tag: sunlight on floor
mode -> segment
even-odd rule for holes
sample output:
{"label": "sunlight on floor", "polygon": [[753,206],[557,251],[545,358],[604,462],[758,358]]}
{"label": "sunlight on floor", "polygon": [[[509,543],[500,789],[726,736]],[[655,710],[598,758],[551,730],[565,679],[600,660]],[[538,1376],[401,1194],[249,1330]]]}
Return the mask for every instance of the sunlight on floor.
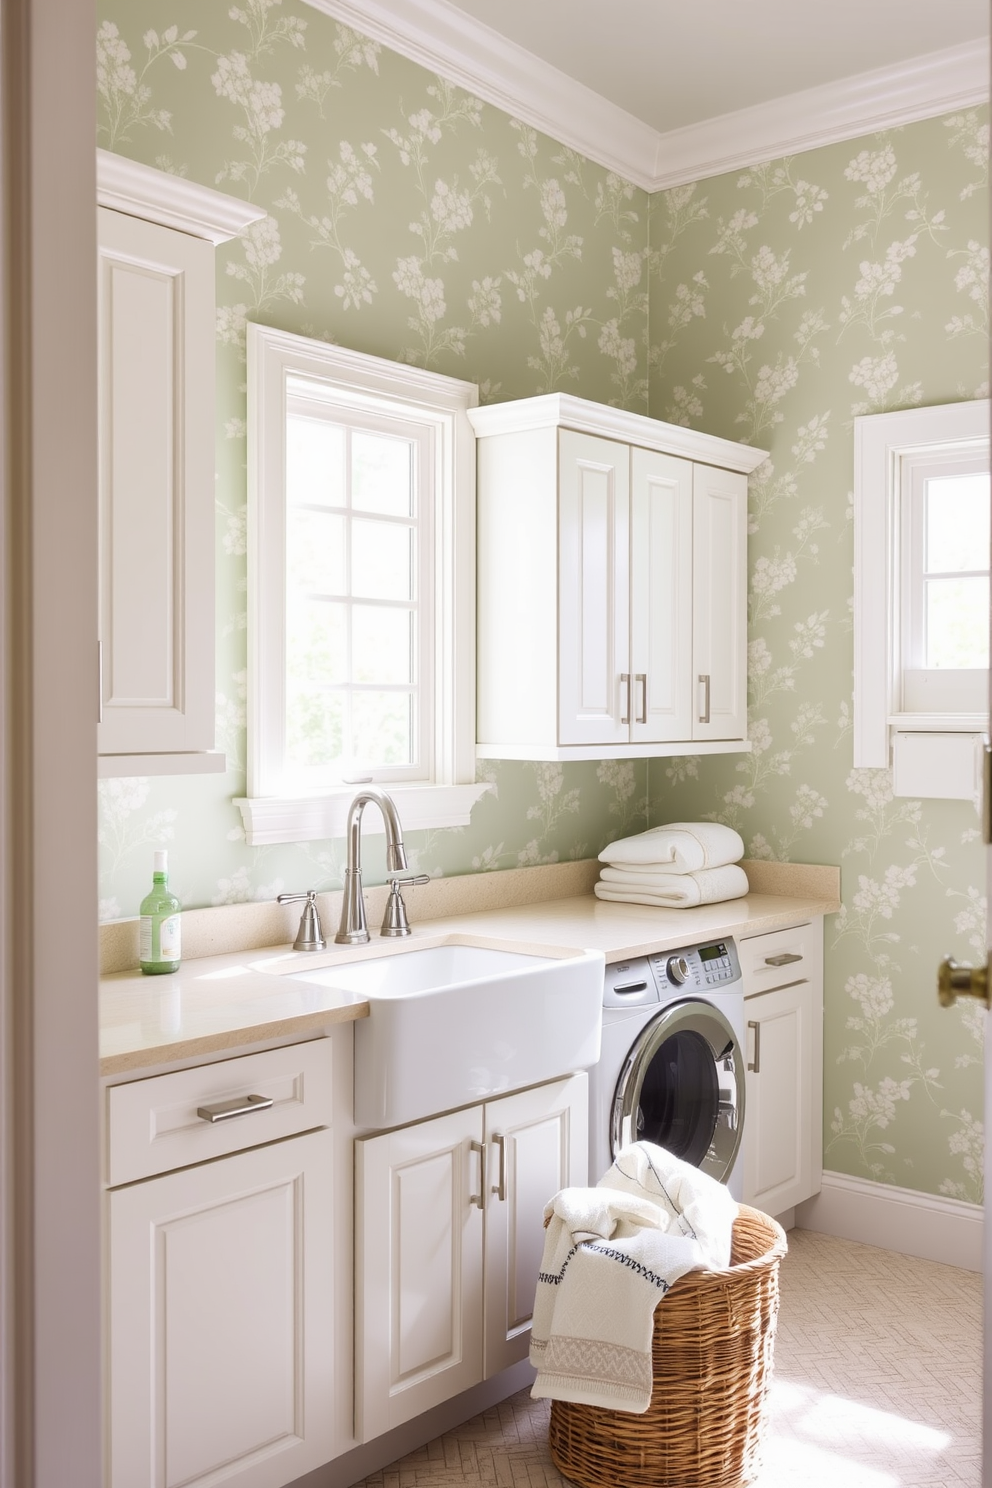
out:
{"label": "sunlight on floor", "polygon": [[900,1415],[830,1393],[780,1380],[773,1386],[770,1437],[765,1453],[766,1467],[759,1480],[759,1488],[777,1488],[779,1481],[828,1488],[843,1482],[846,1488],[899,1488],[905,1479],[894,1467],[904,1455],[911,1458],[915,1476],[936,1485],[935,1467],[953,1447],[952,1435]]}

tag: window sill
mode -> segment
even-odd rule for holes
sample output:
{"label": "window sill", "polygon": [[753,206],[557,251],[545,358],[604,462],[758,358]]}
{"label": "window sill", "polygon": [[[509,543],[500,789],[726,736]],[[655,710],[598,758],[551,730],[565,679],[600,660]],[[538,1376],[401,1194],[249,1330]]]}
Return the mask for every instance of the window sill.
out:
{"label": "window sill", "polygon": [[[317,796],[237,798],[235,803],[241,811],[248,845],[255,846],[339,838],[345,835],[349,808],[360,787],[350,787]],[[471,784],[395,786],[389,789],[405,833],[419,830],[465,826],[469,824],[472,809],[481,796],[492,789],[491,783],[480,782]],[[380,812],[374,811],[363,820],[364,832],[383,833],[384,826]]]}

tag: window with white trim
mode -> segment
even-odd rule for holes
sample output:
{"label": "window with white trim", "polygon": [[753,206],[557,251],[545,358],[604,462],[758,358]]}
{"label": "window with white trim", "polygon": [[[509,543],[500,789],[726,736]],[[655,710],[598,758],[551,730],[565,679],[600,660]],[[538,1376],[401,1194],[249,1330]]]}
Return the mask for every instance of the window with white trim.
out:
{"label": "window with white trim", "polygon": [[258,843],[340,836],[357,785],[375,783],[393,793],[405,828],[467,823],[472,804],[487,787],[475,784],[474,577],[475,440],[465,411],[477,403],[476,386],[255,324],[248,327],[249,423],[249,632],[248,795],[240,804],[249,841]]}
{"label": "window with white trim", "polygon": [[[971,773],[972,743],[962,735],[980,736],[988,722],[990,500],[988,403],[975,401],[855,419],[855,766],[895,767],[897,793],[968,798],[973,792]],[[956,780],[940,779],[946,764]]]}

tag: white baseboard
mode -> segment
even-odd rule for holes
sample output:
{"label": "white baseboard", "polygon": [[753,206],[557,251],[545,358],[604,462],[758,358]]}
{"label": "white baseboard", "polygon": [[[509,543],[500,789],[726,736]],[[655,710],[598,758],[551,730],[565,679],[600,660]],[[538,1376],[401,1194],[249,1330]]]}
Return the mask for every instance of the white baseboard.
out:
{"label": "white baseboard", "polygon": [[821,1192],[796,1207],[796,1226],[978,1272],[983,1268],[983,1209],[979,1205],[834,1173],[824,1171]]}

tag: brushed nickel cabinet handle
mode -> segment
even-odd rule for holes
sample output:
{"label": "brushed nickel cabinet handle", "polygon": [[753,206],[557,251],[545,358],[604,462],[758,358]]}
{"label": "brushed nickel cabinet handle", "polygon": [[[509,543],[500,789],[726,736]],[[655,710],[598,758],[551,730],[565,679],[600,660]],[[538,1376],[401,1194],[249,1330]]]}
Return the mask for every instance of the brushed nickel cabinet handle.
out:
{"label": "brushed nickel cabinet handle", "polygon": [[803,957],[801,953],[782,953],[777,955],[765,958],[765,964],[776,968],[802,961]]}
{"label": "brushed nickel cabinet handle", "polygon": [[485,1194],[486,1182],[486,1149],[484,1144],[472,1140],[470,1144],[471,1151],[479,1155],[479,1192],[470,1194],[469,1203],[476,1206],[481,1210],[485,1209],[486,1198]]}
{"label": "brushed nickel cabinet handle", "polygon": [[621,685],[626,687],[624,711],[620,720],[621,724],[629,725],[630,721],[631,707],[631,681],[630,674],[626,673],[621,673],[620,678]]}
{"label": "brushed nickel cabinet handle", "polygon": [[642,702],[641,711],[638,716],[637,721],[642,724],[647,724],[647,678],[646,674],[635,674],[635,685],[640,682],[642,689]]}
{"label": "brushed nickel cabinet handle", "polygon": [[698,721],[707,725],[710,721],[710,674],[700,674],[698,677],[698,682],[703,685],[705,700]]}
{"label": "brushed nickel cabinet handle", "polygon": [[208,1123],[216,1123],[228,1120],[254,1112],[268,1109],[273,1106],[273,1099],[255,1094],[251,1094],[241,1097],[237,1097],[210,1105],[197,1108],[197,1116]]}
{"label": "brushed nickel cabinet handle", "polygon": [[748,1021],[747,1028],[754,1031],[754,1062],[747,1064],[747,1070],[756,1074],[760,1073],[760,1023],[756,1021]]}
{"label": "brushed nickel cabinet handle", "polygon": [[502,1134],[495,1134],[492,1139],[498,1150],[499,1158],[498,1181],[492,1187],[491,1192],[497,1195],[500,1202],[505,1202],[507,1197],[506,1148],[506,1137]]}

